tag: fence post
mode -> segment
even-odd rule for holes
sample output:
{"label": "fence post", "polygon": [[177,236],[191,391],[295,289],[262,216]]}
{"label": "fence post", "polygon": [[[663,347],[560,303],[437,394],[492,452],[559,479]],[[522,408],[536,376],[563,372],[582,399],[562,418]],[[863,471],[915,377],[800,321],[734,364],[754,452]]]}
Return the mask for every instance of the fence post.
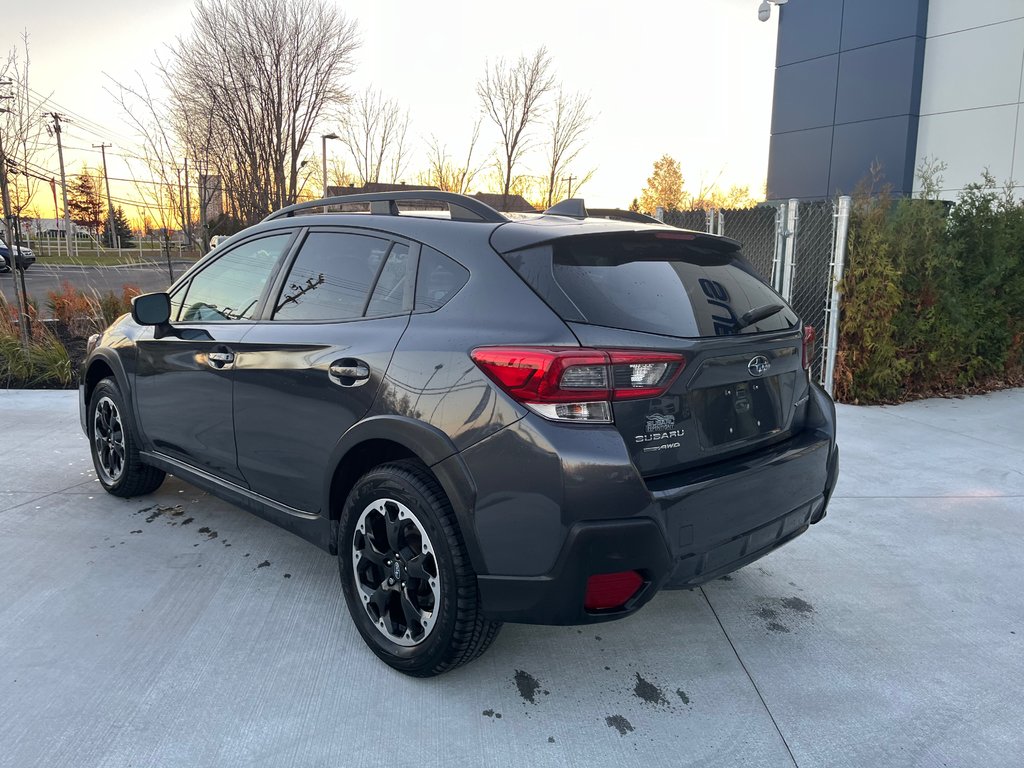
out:
{"label": "fence post", "polygon": [[724,236],[724,211],[721,209],[717,209],[717,235]]}
{"label": "fence post", "polygon": [[778,292],[781,287],[781,272],[782,256],[785,246],[785,223],[787,216],[787,211],[788,203],[782,202],[775,208],[775,244],[771,268],[771,283],[773,288]]}
{"label": "fence post", "polygon": [[799,216],[799,200],[791,199],[787,202],[782,235],[783,244],[781,260],[777,272],[778,281],[776,288],[787,303],[792,301],[793,280],[796,260],[796,244]]}
{"label": "fence post", "polygon": [[839,200],[831,269],[831,288],[828,305],[826,309],[826,320],[825,347],[823,352],[825,356],[824,387],[831,397],[834,392],[834,380],[835,366],[838,348],[839,324],[840,317],[839,304],[841,298],[840,283],[844,277],[846,248],[851,208],[851,196],[841,196]]}
{"label": "fence post", "polygon": [[656,206],[654,217],[659,221],[664,222],[665,213],[665,209],[661,206]]}

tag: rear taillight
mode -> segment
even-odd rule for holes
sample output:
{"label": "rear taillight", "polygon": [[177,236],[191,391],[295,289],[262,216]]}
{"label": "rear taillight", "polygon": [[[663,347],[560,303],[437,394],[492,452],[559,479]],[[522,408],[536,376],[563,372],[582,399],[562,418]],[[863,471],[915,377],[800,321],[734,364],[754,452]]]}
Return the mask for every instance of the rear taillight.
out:
{"label": "rear taillight", "polygon": [[510,396],[546,418],[560,421],[611,422],[611,401],[657,397],[663,395],[685,366],[684,356],[674,353],[551,347],[484,347],[472,351],[471,356],[475,363]]}
{"label": "rear taillight", "polygon": [[803,341],[802,362],[804,370],[809,370],[813,356],[815,341],[815,331],[813,326],[807,325],[803,329]]}
{"label": "rear taillight", "polygon": [[636,571],[626,571],[608,574],[602,574],[590,576],[587,582],[584,600],[584,608],[588,611],[594,611],[620,608],[633,598],[642,587],[644,582],[642,576]]}

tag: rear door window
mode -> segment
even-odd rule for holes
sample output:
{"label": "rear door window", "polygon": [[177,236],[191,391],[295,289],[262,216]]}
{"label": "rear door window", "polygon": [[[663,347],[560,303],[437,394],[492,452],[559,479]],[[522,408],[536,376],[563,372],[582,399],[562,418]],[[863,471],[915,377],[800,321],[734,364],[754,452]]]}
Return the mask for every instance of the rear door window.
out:
{"label": "rear door window", "polygon": [[506,260],[564,320],[635,331],[689,338],[787,330],[798,323],[797,316],[730,245],[714,243],[705,244],[681,239],[665,239],[645,235],[576,237],[506,255]]}
{"label": "rear door window", "polygon": [[388,254],[391,243],[386,239],[340,232],[311,232],[304,241],[286,279],[273,314],[274,320],[307,321],[329,321],[348,320],[362,317],[372,288]]}

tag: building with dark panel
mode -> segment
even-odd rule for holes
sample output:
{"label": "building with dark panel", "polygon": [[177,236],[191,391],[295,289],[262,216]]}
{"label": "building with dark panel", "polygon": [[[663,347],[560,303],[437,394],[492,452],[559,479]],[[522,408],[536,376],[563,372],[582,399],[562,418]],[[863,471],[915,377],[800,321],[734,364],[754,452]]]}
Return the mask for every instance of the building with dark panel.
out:
{"label": "building with dark panel", "polygon": [[1021,106],[1024,93],[1024,0],[789,0],[780,11],[767,191],[769,199],[816,199],[851,193],[859,182],[875,173],[898,194],[910,194],[920,187],[914,171],[926,157],[943,162],[941,196],[952,198],[967,183],[978,180],[987,167],[1000,183],[1013,179],[1020,190],[1024,176],[1024,123]]}

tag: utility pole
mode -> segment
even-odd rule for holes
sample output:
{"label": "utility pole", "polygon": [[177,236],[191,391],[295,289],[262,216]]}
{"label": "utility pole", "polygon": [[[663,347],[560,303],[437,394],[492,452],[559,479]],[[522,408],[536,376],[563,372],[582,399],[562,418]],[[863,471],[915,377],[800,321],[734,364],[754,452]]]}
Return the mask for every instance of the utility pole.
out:
{"label": "utility pole", "polygon": [[572,182],[576,177],[570,174],[568,177],[565,177],[562,179],[568,181],[568,187],[567,198],[572,198]]}
{"label": "utility pole", "polygon": [[193,247],[193,236],[191,212],[190,192],[188,170],[188,161],[186,156],[184,160],[185,198],[186,232],[187,241],[190,249]]}
{"label": "utility pole", "polygon": [[111,147],[111,144],[102,143],[99,145],[92,145],[93,148],[100,148],[102,156],[107,199],[108,201],[108,232],[110,235],[112,246],[116,245],[120,256],[120,239],[116,230],[114,218],[114,210],[112,206],[107,169],[107,164],[105,156],[105,149]]}
{"label": "utility pole", "polygon": [[[70,214],[68,202],[64,160],[63,157],[61,135],[61,118],[60,114],[52,111],[51,116],[53,120],[53,129],[56,136],[60,169],[62,193],[64,211],[65,229],[64,233],[67,255],[70,259],[72,253],[71,244],[73,242],[72,235]],[[74,240],[75,246],[74,252],[77,257],[77,240]]]}
{"label": "utility pole", "polygon": [[[27,313],[27,297],[23,297],[18,280],[18,276],[21,269],[17,256],[17,246],[14,242],[13,233],[11,229],[11,215],[6,156],[2,140],[2,133],[0,133],[0,199],[2,199],[4,240],[8,248],[11,274],[14,281],[15,294],[18,313],[22,345],[27,348],[28,342]],[[0,81],[0,86],[12,85],[12,81]],[[2,95],[0,100],[13,99],[13,96]],[[0,114],[11,111],[5,108],[0,110]]]}

